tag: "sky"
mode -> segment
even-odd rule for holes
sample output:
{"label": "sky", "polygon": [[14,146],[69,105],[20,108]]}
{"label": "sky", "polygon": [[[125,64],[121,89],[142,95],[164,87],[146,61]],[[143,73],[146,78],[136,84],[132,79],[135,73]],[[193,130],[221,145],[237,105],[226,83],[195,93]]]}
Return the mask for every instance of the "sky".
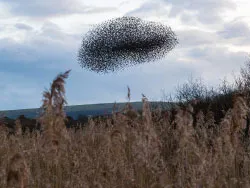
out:
{"label": "sky", "polygon": [[[71,69],[69,77],[66,81],[66,98],[69,105],[122,102],[126,101],[127,85],[131,91],[131,101],[140,101],[142,92],[151,100],[163,100],[164,94],[173,93],[178,86],[186,82],[192,77],[202,79],[207,85],[214,86],[219,85],[224,78],[233,81],[233,75],[237,75],[249,58],[250,46],[250,5],[248,0],[116,0],[0,0],[0,110],[24,109],[29,108],[39,108],[42,104],[42,94],[44,90],[49,88],[52,81],[58,74]],[[130,67],[122,71],[108,74],[98,74],[81,68],[77,61],[77,55],[83,37],[89,29],[104,21],[124,16],[135,16],[144,20],[160,22],[170,27],[176,34],[180,43],[162,59],[157,61]]]}

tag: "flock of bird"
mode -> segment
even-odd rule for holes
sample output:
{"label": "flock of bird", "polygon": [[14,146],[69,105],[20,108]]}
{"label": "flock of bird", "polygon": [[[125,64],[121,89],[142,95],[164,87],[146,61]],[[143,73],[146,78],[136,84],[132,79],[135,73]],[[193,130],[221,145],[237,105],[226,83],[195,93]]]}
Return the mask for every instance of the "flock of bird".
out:
{"label": "flock of bird", "polygon": [[121,70],[129,66],[154,61],[163,57],[179,43],[174,33],[171,28],[157,22],[143,21],[142,19],[135,17],[121,17],[104,22],[89,30],[83,38],[81,46],[78,53],[78,61],[82,68],[99,73],[107,73]]}

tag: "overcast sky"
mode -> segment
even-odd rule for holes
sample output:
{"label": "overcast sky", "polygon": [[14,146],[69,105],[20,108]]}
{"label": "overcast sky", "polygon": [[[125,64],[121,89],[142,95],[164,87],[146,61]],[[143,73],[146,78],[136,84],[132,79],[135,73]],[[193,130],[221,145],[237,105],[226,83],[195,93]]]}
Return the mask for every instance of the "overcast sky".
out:
{"label": "overcast sky", "polygon": [[[34,108],[41,106],[42,94],[45,88],[49,88],[50,84],[58,73],[72,69],[66,84],[66,97],[69,105],[115,102],[126,101],[127,84],[131,89],[131,97],[133,102],[141,99],[142,92],[151,100],[159,100],[163,98],[162,90],[166,93],[173,92],[178,85],[187,81],[190,77],[201,78],[209,85],[218,85],[224,77],[232,81],[232,73],[236,74],[248,59],[250,50],[250,4],[248,0],[137,0],[0,0],[0,110]],[[134,66],[119,72],[102,75],[82,69],[77,62],[77,54],[83,35],[93,26],[104,21],[122,16],[135,16],[147,20],[161,22],[169,26],[177,35],[179,43],[165,58],[160,61]]]}

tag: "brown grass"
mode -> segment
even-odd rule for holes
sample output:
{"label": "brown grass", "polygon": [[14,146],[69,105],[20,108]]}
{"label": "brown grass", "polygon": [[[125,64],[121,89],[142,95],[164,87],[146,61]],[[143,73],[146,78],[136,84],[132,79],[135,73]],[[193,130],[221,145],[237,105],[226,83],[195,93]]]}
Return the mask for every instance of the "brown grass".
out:
{"label": "brown grass", "polygon": [[[167,116],[163,116],[161,110],[151,111],[148,99],[144,96],[142,100],[143,104],[143,112],[141,116],[128,104],[123,113],[113,113],[112,117],[104,120],[90,119],[87,125],[76,132],[65,128],[63,107],[66,102],[65,97],[64,80],[68,77],[69,71],[58,75],[51,85],[50,90],[44,93],[43,106],[44,112],[40,119],[43,129],[42,134],[30,133],[20,134],[20,122],[16,122],[17,134],[7,138],[5,130],[0,132],[0,187],[44,188],[48,187],[59,188],[63,187],[88,188],[119,188],[164,188],[168,187],[179,188],[185,187],[189,188],[211,187],[246,188],[250,186],[250,168],[249,141],[244,139],[244,132],[246,124],[246,116],[249,112],[245,97],[241,94],[235,95],[233,108],[226,112],[225,116],[219,124],[215,124],[213,112],[209,111],[205,114],[201,111],[194,115],[193,106],[189,103],[186,107],[178,108],[175,116],[169,112]],[[130,101],[130,91],[128,87],[128,98]]]}
{"label": "brown grass", "polygon": [[26,188],[28,184],[28,177],[29,179],[28,172],[28,168],[26,162],[24,158],[21,154],[17,153],[10,159],[9,166],[6,173],[7,175],[7,187],[10,188],[18,187],[19,188]]}

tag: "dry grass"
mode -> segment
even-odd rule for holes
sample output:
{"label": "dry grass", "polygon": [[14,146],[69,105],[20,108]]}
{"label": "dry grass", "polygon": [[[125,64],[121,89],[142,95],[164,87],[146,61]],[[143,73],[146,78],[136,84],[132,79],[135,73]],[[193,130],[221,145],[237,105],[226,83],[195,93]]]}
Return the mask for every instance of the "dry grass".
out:
{"label": "dry grass", "polygon": [[23,188],[27,187],[28,183],[29,174],[28,173],[28,168],[26,162],[24,158],[21,154],[17,153],[10,159],[9,166],[7,169],[7,187],[11,188],[16,187]]}
{"label": "dry grass", "polygon": [[[128,105],[123,113],[113,113],[112,117],[105,120],[89,120],[88,125],[77,132],[65,129],[63,106],[66,102],[65,98],[64,81],[68,76],[68,72],[58,75],[51,85],[50,90],[44,93],[43,107],[44,111],[40,119],[44,130],[41,134],[33,133],[24,135],[20,134],[20,122],[16,122],[16,128],[17,134],[7,137],[5,129],[0,131],[0,187],[41,188],[59,188],[63,187],[88,188],[147,188],[188,187],[192,188],[211,187],[246,188],[250,186],[250,170],[249,140],[243,139],[246,122],[246,116],[249,111],[244,95],[236,95],[234,99],[234,106],[226,113],[225,117],[219,124],[215,124],[211,110],[206,115],[201,112],[194,114],[192,105],[177,109],[177,113],[173,118],[173,115],[163,116],[160,108],[152,113],[147,97],[143,97],[143,112],[141,116]],[[130,101],[130,91],[128,87],[128,98]],[[195,124],[193,118],[195,114],[196,118]]]}

